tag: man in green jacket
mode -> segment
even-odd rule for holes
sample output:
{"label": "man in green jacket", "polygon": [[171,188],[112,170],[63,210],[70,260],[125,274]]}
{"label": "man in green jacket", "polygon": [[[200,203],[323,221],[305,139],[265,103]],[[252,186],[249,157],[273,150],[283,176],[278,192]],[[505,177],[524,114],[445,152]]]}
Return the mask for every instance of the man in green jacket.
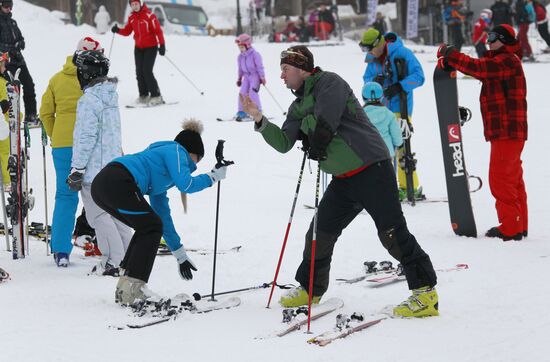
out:
{"label": "man in green jacket", "polygon": [[[83,94],[78,80],[76,67],[73,63],[73,55],[66,57],[66,62],[62,70],[54,75],[50,80],[41,102],[40,117],[47,133],[51,140],[53,161],[56,173],[56,191],[52,225],[51,246],[55,261],[58,266],[64,267],[68,266],[70,254],[72,250],[72,235],[75,224],[75,216],[78,204],[78,193],[70,190],[65,181],[70,174],[71,166],[73,139],[73,133],[76,116],[77,102]],[[79,41],[76,51],[93,50],[102,50],[100,43],[91,38],[87,37]]]}
{"label": "man in green jacket", "polygon": [[[313,292],[312,301],[317,304],[328,288],[330,266],[334,245],[344,229],[364,209],[369,213],[375,222],[380,240],[389,253],[402,264],[412,296],[394,309],[394,315],[406,317],[438,316],[438,297],[435,289],[436,275],[429,257],[421,248],[414,237],[409,231],[401,209],[395,176],[387,148],[377,130],[368,119],[350,87],[341,77],[334,73],[324,71],[314,65],[313,54],[304,46],[295,46],[281,53],[281,78],[297,98],[289,108],[287,117],[281,128],[267,120],[248,98],[244,99],[244,111],[253,117],[256,131],[261,133],[266,142],[279,152],[285,153],[292,149],[297,140],[302,140],[309,158],[319,162],[322,170],[334,175],[319,204]],[[303,260],[296,273],[296,279],[301,286],[291,290],[281,298],[280,303],[285,307],[292,307],[308,304],[309,271],[313,222],[305,237]]]}

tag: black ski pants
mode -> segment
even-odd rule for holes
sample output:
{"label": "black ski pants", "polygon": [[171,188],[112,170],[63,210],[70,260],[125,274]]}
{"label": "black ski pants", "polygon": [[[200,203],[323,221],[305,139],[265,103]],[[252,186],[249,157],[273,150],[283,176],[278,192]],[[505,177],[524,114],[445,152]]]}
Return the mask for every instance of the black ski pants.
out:
{"label": "black ski pants", "polygon": [[550,46],[550,36],[548,28],[548,21],[545,21],[547,22],[537,25],[537,28],[540,35],[544,40],[549,48]]}
{"label": "black ski pants", "polygon": [[458,51],[461,51],[461,49],[464,43],[464,38],[462,32],[462,24],[452,24],[454,25],[449,25],[449,29],[451,34],[452,44]]}
{"label": "black ski pants", "polygon": [[[403,265],[409,288],[414,289],[426,286],[433,287],[437,281],[436,275],[429,257],[422,249],[415,238],[409,231],[401,207],[395,175],[390,159],[374,164],[357,174],[347,178],[333,178],[319,204],[317,237],[315,257],[313,295],[320,296],[328,290],[330,265],[335,244],[342,232],[356,216],[364,209],[370,214],[378,230],[378,236],[383,245],[395,259]],[[303,254],[303,260],[296,273],[296,279],[307,291],[309,284],[309,275],[313,225],[313,220],[305,237],[305,246]]]}
{"label": "black ski pants", "polygon": [[98,206],[114,217],[135,230],[124,258],[120,265],[126,271],[125,275],[148,282],[153,266],[162,235],[163,227],[161,219],[153,210],[142,194],[130,172],[122,164],[114,162],[109,164],[99,172],[92,183],[91,194],[94,201]]}
{"label": "black ski pants", "polygon": [[156,97],[160,96],[160,92],[157,81],[153,73],[153,69],[158,51],[158,47],[153,47],[143,49],[135,48],[134,51],[136,70],[136,76],[138,84],[139,95],[143,97],[147,96]]}
{"label": "black ski pants", "polygon": [[475,49],[479,59],[483,58],[486,54],[487,53],[487,49],[486,44],[480,41],[476,44],[475,45]]}
{"label": "black ski pants", "polygon": [[8,64],[6,68],[10,72],[15,76],[17,69],[21,69],[19,76],[19,79],[21,83],[23,92],[23,98],[25,110],[25,116],[37,116],[37,107],[35,90],[35,86],[31,75],[26,64],[23,59],[22,63],[16,64]]}

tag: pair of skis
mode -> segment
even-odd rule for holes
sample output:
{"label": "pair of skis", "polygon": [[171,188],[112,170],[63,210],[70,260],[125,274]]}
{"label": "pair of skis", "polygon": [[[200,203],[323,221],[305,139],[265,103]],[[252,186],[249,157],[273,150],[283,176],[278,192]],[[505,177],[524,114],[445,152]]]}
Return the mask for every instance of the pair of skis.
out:
{"label": "pair of skis", "polygon": [[[209,255],[214,253],[213,249],[205,248],[185,248],[186,252],[195,253],[201,255]],[[238,245],[228,249],[221,249],[217,250],[217,254],[220,255],[226,254],[237,253],[241,251],[242,245]],[[167,255],[171,255],[171,252],[168,247],[161,244],[157,252],[157,255],[162,256]]]}

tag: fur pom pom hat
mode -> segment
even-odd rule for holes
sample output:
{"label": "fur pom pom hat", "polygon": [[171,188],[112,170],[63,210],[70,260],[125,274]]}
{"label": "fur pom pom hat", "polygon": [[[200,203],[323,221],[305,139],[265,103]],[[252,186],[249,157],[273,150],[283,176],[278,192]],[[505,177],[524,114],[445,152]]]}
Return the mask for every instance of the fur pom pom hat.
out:
{"label": "fur pom pom hat", "polygon": [[174,140],[187,150],[189,153],[193,153],[197,155],[201,160],[204,156],[204,145],[201,136],[203,130],[203,126],[201,122],[195,119],[188,119],[183,122],[182,126],[183,130],[178,134]]}

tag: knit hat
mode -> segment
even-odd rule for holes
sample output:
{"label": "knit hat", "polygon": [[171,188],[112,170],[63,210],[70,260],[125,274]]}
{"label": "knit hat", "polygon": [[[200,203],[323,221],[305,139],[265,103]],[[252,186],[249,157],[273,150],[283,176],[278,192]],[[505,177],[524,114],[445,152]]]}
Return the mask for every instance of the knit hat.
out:
{"label": "knit hat", "polygon": [[101,46],[99,42],[90,37],[86,37],[78,41],[76,51],[96,50],[95,51],[103,52],[103,48]]}
{"label": "knit hat", "polygon": [[281,52],[281,59],[280,64],[288,64],[290,65],[308,72],[312,72],[314,68],[314,59],[313,55],[310,51],[306,46],[298,45],[300,46],[294,46],[289,48],[285,51]]}
{"label": "knit hat", "polygon": [[0,4],[2,7],[6,6],[6,7],[10,6],[13,7],[13,1],[11,0],[2,0],[1,2],[0,0]]}
{"label": "knit hat", "polygon": [[360,46],[372,49],[376,47],[381,44],[384,44],[385,42],[384,36],[377,29],[373,28],[369,28],[368,30],[364,32],[360,43]]}
{"label": "knit hat", "polygon": [[177,135],[174,141],[178,142],[180,145],[186,149],[188,153],[193,153],[198,155],[199,159],[203,158],[204,154],[204,147],[202,139],[201,134],[203,130],[203,126],[201,122],[195,119],[190,119],[183,122],[182,126],[183,130]]}
{"label": "knit hat", "polygon": [[515,31],[511,25],[505,24],[500,25],[496,26],[489,32],[488,41],[492,42],[496,40],[502,41],[501,42],[506,45],[513,45],[517,43]]}

